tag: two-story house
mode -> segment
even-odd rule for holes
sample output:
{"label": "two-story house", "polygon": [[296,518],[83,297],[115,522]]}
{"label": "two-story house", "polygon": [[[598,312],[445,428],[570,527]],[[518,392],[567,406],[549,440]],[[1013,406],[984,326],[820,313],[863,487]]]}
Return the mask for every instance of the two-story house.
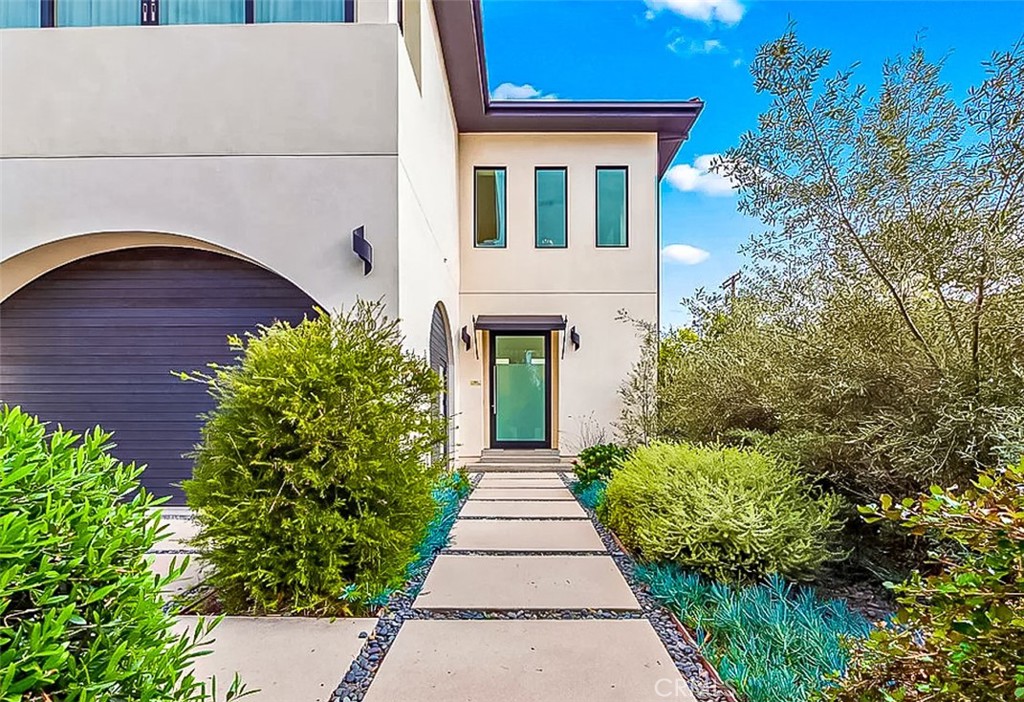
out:
{"label": "two-story house", "polygon": [[489,448],[546,448],[568,452],[581,420],[608,427],[619,414],[617,389],[638,355],[634,332],[615,318],[620,309],[651,322],[657,320],[659,276],[659,181],[702,109],[700,100],[648,103],[490,100],[487,83],[478,0],[6,0],[0,8],[0,398],[78,431],[98,423],[115,432],[119,457],[148,464],[143,482],[157,493],[182,498],[174,484],[190,475],[186,453],[199,438],[197,414],[210,408],[203,387],[175,380],[169,371],[200,368],[210,361],[231,362],[224,337],[276,318],[298,320],[314,305],[330,310],[359,298],[385,300],[389,313],[400,318],[408,346],[428,356],[449,381],[444,410],[453,417],[453,451],[465,463]]}

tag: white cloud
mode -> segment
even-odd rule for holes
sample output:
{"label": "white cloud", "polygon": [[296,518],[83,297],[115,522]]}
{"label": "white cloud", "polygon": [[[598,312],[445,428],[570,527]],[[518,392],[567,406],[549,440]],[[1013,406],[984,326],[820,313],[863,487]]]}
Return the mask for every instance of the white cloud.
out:
{"label": "white cloud", "polygon": [[745,7],[740,0],[645,0],[650,12],[656,12],[665,9],[688,18],[709,23],[715,21],[729,25],[737,24],[742,18],[745,12]]}
{"label": "white cloud", "polygon": [[741,67],[744,63],[742,59],[740,58],[735,58],[732,62],[732,67],[736,68]]}
{"label": "white cloud", "polygon": [[707,260],[710,256],[709,252],[700,248],[686,244],[671,244],[664,247],[662,251],[663,259],[668,262],[686,265],[697,265]]}
{"label": "white cloud", "polygon": [[556,95],[543,93],[530,84],[524,84],[520,85],[509,82],[501,84],[491,91],[491,98],[494,100],[531,100],[535,99],[544,100],[550,100],[557,99]]}
{"label": "white cloud", "polygon": [[671,167],[665,175],[666,179],[675,189],[686,192],[698,192],[708,195],[719,196],[732,195],[734,191],[734,182],[729,178],[709,171],[713,159],[719,155],[715,154],[705,154],[697,157],[692,165],[682,164]]}
{"label": "white cloud", "polygon": [[684,37],[680,36],[673,39],[668,43],[667,48],[675,53],[686,55],[708,54],[727,51],[721,41],[715,39],[699,40],[688,40]]}

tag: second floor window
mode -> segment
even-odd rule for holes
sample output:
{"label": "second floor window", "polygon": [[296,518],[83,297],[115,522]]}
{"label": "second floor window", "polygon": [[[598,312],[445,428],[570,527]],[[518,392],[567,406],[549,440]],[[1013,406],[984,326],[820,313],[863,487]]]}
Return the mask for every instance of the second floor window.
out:
{"label": "second floor window", "polygon": [[506,172],[504,168],[475,168],[474,173],[474,243],[475,247],[494,248],[504,248],[506,244]]}
{"label": "second floor window", "polygon": [[535,172],[535,210],[536,248],[565,248],[567,244],[567,168],[537,168]]}
{"label": "second floor window", "polygon": [[598,247],[624,247],[628,245],[628,176],[626,167],[598,167],[596,174],[596,242]]}

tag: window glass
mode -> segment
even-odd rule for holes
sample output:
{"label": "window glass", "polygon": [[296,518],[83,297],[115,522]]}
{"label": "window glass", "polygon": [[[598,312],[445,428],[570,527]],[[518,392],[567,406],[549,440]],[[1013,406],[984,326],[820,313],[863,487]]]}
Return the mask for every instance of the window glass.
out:
{"label": "window glass", "polygon": [[24,28],[41,26],[41,5],[40,0],[0,0],[0,28]]}
{"label": "window glass", "polygon": [[598,168],[597,173],[597,246],[602,247],[623,247],[627,245],[627,168]]}
{"label": "window glass", "polygon": [[141,25],[141,2],[137,0],[59,0],[56,4],[56,26],[100,26]]}
{"label": "window glass", "polygon": [[245,0],[217,0],[213,2],[209,0],[160,0],[159,7],[159,19],[161,24],[204,24],[245,23]]}
{"label": "window glass", "polygon": [[535,201],[536,247],[562,248],[567,246],[567,171],[563,168],[544,168],[536,170]]}
{"label": "window glass", "polygon": [[475,172],[475,246],[480,247],[506,247],[506,173],[504,168],[497,169],[477,168]]}
{"label": "window glass", "polygon": [[255,23],[283,22],[344,22],[344,0],[255,0]]}

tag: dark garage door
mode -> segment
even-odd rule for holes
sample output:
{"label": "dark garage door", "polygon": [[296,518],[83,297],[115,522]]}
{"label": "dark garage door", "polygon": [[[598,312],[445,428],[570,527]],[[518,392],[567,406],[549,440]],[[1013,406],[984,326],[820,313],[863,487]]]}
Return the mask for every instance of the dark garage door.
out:
{"label": "dark garage door", "polygon": [[199,440],[198,414],[210,409],[212,402],[201,384],[178,381],[169,372],[203,368],[207,362],[230,363],[233,358],[224,339],[276,319],[298,322],[316,303],[288,280],[257,266],[228,256],[190,249],[155,247],[102,254],[65,265],[37,279],[0,304],[0,400],[79,432],[98,424],[114,434],[117,458],[147,464],[142,483],[156,495],[170,495],[174,504],[182,504],[184,495],[176,484],[190,476],[192,462],[182,456]]}

